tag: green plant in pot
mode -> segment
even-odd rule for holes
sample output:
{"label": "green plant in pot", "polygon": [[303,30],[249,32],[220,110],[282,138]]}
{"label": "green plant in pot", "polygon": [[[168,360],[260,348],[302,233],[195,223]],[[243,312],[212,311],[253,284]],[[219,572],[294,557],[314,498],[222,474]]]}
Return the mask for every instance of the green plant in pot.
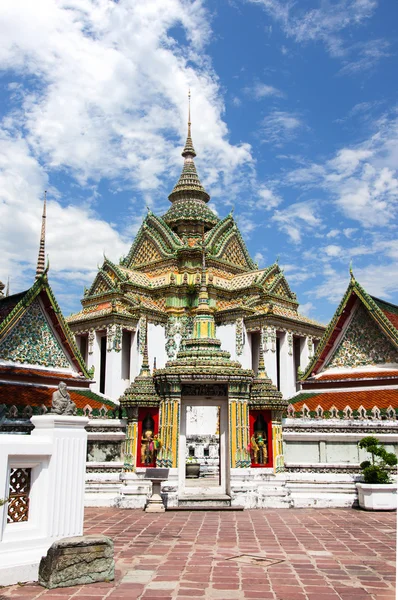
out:
{"label": "green plant in pot", "polygon": [[364,482],[357,483],[359,506],[367,510],[393,510],[397,508],[396,499],[397,487],[390,477],[398,461],[397,456],[393,453],[387,451],[382,443],[376,438],[372,436],[367,436],[358,443],[359,448],[365,450],[370,454],[371,460],[364,460],[360,465],[362,471]]}

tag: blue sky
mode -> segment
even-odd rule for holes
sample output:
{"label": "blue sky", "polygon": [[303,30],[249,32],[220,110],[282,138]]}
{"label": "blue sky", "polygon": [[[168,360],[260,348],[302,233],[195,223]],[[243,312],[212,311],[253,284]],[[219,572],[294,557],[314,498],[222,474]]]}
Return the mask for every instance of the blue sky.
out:
{"label": "blue sky", "polygon": [[358,281],[371,293],[398,304],[397,172],[398,158],[397,41],[398,3],[387,0],[302,0],[295,2],[276,0],[147,0],[143,2],[99,0],[40,0],[5,0],[0,6],[0,281],[10,277],[11,293],[31,285],[37,255],[43,190],[48,189],[47,248],[50,258],[50,280],[65,314],[78,309],[84,285],[90,285],[104,254],[115,261],[126,254],[148,206],[159,215],[168,209],[168,196],[182,168],[181,150],[186,136],[187,90],[191,87],[193,132],[198,171],[219,217],[233,209],[252,256],[264,267],[278,259],[306,314],[327,323],[347,286],[350,259]]}

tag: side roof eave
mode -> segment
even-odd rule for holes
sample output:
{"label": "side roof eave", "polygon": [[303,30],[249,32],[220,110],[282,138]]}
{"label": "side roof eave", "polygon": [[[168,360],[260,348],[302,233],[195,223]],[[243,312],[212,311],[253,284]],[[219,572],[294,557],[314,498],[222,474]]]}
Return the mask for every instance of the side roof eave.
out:
{"label": "side roof eave", "polygon": [[305,381],[313,372],[317,373],[323,365],[332,346],[330,340],[339,322],[343,325],[348,315],[343,316],[344,310],[354,294],[363,304],[371,317],[377,324],[395,347],[398,349],[398,331],[384,314],[370,295],[364,289],[352,276],[348,287],[332,319],[327,328],[314,356],[301,379],[301,381]]}
{"label": "side roof eave", "polygon": [[86,378],[90,380],[90,376],[80,353],[75,342],[74,337],[62,314],[61,310],[51,289],[47,277],[47,272],[44,272],[42,276],[36,280],[32,287],[25,292],[20,300],[9,314],[0,325],[0,340],[3,339],[22,316],[27,309],[38,296],[43,293],[46,295],[53,310],[52,323],[61,339],[62,344],[66,347],[67,352],[72,362],[78,371],[83,373]]}

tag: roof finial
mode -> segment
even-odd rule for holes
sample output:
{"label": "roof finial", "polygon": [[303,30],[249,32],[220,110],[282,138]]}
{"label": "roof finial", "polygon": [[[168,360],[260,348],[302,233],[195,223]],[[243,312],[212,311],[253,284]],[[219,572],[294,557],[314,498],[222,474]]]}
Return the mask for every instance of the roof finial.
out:
{"label": "roof finial", "polygon": [[352,266],[353,262],[351,258],[349,266],[349,270],[351,281],[351,282],[355,282],[355,279]]}
{"label": "roof finial", "polygon": [[45,270],[45,245],[46,223],[46,201],[47,191],[44,191],[44,197],[42,219],[42,223],[40,241],[36,272],[36,279],[40,278],[44,274]]}
{"label": "roof finial", "polygon": [[10,277],[8,276],[5,295],[7,298],[10,294]]}

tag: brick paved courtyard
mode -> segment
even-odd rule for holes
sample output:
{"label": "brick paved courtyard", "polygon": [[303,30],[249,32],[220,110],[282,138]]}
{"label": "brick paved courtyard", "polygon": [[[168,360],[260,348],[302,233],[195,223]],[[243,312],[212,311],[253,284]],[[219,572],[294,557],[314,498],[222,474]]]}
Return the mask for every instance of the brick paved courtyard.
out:
{"label": "brick paved courtyard", "polygon": [[268,600],[395,600],[395,543],[396,513],[371,513],[349,509],[305,510],[292,509],[274,510],[250,510],[241,512],[170,512],[159,515],[150,515],[140,511],[109,509],[86,509],[85,529],[88,534],[102,533],[112,538],[115,544],[116,574],[115,582],[59,589],[51,591],[29,584],[0,589],[0,600],[8,599],[81,600],[172,600],[176,599],[237,600],[251,599]]}

